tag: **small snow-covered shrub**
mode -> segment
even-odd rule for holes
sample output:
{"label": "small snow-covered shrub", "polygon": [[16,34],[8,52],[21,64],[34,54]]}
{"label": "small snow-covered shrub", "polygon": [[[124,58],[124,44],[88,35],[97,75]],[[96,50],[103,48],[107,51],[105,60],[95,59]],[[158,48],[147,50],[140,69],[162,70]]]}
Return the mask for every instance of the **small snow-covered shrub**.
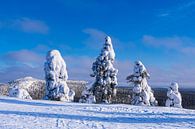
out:
{"label": "small snow-covered shrub", "polygon": [[[47,53],[46,60],[44,67],[45,74],[46,86],[46,92],[45,99],[53,100],[64,101],[71,101],[73,97],[74,94],[72,90],[70,94],[69,92],[70,92],[69,86],[68,88],[67,83],[68,76],[66,68],[66,64],[61,55],[59,51],[57,50],[52,50]],[[70,95],[72,96],[69,96]]]}
{"label": "small snow-covered shrub", "polygon": [[147,80],[150,76],[145,67],[142,63],[141,61],[136,61],[134,67],[133,75],[132,73],[131,75],[127,77],[128,82],[134,83],[133,84],[133,93],[132,97],[131,104],[135,105],[139,105],[156,106],[157,104],[157,102],[155,98],[154,99],[153,91],[152,91],[150,86],[148,85]]}
{"label": "small snow-covered shrub", "polygon": [[10,97],[14,97],[22,99],[31,99],[32,101],[32,98],[28,92],[27,90],[23,89],[20,88],[16,86],[17,87],[10,88],[9,91],[9,95]]}
{"label": "small snow-covered shrub", "polygon": [[178,89],[179,88],[178,83],[174,82],[175,83],[171,83],[171,85],[168,89],[167,94],[168,100],[167,98],[165,106],[169,107],[173,107],[182,108],[182,98],[180,93]]}

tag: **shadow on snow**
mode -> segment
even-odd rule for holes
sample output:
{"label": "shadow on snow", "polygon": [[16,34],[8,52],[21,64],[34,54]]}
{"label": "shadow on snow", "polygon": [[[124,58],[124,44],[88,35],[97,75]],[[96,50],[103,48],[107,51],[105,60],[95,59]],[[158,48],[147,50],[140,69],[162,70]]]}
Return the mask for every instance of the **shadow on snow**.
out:
{"label": "shadow on snow", "polygon": [[29,116],[34,117],[54,118],[70,119],[75,120],[95,121],[100,122],[105,122],[122,123],[171,123],[188,122],[194,122],[195,120],[195,118],[142,118],[124,117],[108,117],[90,116],[77,115],[63,114],[46,113],[38,112],[30,112],[12,111],[6,111],[0,110],[0,114],[9,115]]}
{"label": "shadow on snow", "polygon": [[195,112],[194,114],[188,114],[182,113],[184,114],[180,113],[170,113],[166,112],[158,113],[152,113],[150,112],[146,113],[148,112],[144,113],[146,112],[141,113],[143,112],[138,113],[128,112],[110,112],[100,111],[86,110],[79,110],[85,112],[100,114],[111,115],[115,114],[113,115],[120,115],[127,116],[125,115],[132,116],[130,115],[139,116],[150,116],[154,115],[157,116],[155,115],[166,116],[181,116],[179,117],[184,116],[189,116],[187,117],[191,116],[195,116]]}

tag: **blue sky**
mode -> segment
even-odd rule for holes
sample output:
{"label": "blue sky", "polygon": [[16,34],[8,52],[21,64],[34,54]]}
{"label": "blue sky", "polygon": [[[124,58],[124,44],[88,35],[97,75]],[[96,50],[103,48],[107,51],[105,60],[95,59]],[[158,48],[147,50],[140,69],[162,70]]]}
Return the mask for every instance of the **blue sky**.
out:
{"label": "blue sky", "polygon": [[195,62],[194,58],[195,54],[195,1],[189,0],[139,0],[135,1],[131,0],[68,0],[19,0],[15,1],[11,0],[1,1],[0,8],[0,82],[6,82],[20,77],[31,76],[38,78],[44,78],[43,66],[46,52],[51,49],[59,49],[61,52],[67,64],[69,75],[69,79],[75,79],[92,81],[94,79],[89,77],[91,65],[99,53],[106,35],[111,36],[116,54],[116,58],[115,67],[119,69],[119,81],[125,83],[126,76],[132,72],[133,64],[134,60],[140,60],[144,63],[151,75],[150,83],[153,85],[167,85],[172,81],[176,81],[185,86],[191,86],[195,84]]}

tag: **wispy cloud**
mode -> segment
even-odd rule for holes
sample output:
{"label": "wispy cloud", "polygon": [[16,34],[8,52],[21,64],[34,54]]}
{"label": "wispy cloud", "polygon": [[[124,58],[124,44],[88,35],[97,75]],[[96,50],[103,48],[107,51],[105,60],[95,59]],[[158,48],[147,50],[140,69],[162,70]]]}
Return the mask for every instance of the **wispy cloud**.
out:
{"label": "wispy cloud", "polygon": [[92,49],[96,49],[100,50],[102,48],[102,44],[105,42],[105,38],[106,36],[110,36],[112,40],[113,45],[116,50],[124,51],[125,50],[135,49],[135,43],[131,42],[133,41],[124,42],[117,38],[101,30],[94,28],[88,28],[83,30],[83,32],[89,35],[89,36],[84,42],[84,43],[86,46],[91,48]]}
{"label": "wispy cloud", "polygon": [[14,65],[7,67],[1,70],[0,71],[0,82],[6,83],[7,82],[20,78],[24,77],[29,76],[42,79],[44,78],[44,72],[42,67],[31,67],[28,65],[22,64],[24,65],[16,65],[16,66]]}
{"label": "wispy cloud", "polygon": [[185,47],[181,49],[182,52],[188,55],[195,55],[195,47]]}
{"label": "wispy cloud", "polygon": [[186,15],[191,14],[193,15],[194,11],[195,13],[194,7],[195,9],[195,1],[182,1],[180,4],[179,2],[172,7],[166,9],[162,9],[158,12],[157,16],[160,17],[170,17],[168,18],[172,17],[177,19],[180,18],[184,18]]}
{"label": "wispy cloud", "polygon": [[13,21],[13,27],[15,27],[25,32],[34,33],[47,34],[49,32],[49,28],[43,21],[27,18],[20,18],[22,19],[17,19]]}
{"label": "wispy cloud", "polygon": [[26,65],[30,67],[37,67],[35,66],[40,65],[41,60],[43,60],[43,57],[30,50],[21,50],[17,51],[9,52],[1,57],[8,66],[11,65],[22,65],[20,64]]}
{"label": "wispy cloud", "polygon": [[30,76],[38,78],[43,78],[43,67],[42,69],[43,63],[43,56],[40,55],[33,51],[29,50],[20,50],[18,51],[10,52],[6,54],[0,56],[1,63],[5,65],[4,66],[3,68],[1,64],[0,75],[0,82],[7,82],[12,80],[15,79],[27,76]]}
{"label": "wispy cloud", "polygon": [[[46,56],[37,54],[36,53],[35,51],[25,50],[21,50],[15,52],[9,53],[5,55],[4,60],[5,62],[5,57],[8,62],[8,66],[3,68],[4,69],[0,69],[0,82],[7,82],[11,80],[27,76],[31,76],[37,78],[44,79],[44,74],[43,65],[45,61],[44,57]],[[186,65],[182,64],[174,64],[168,69],[163,69],[153,66],[146,66],[151,75],[150,83],[152,87],[159,86],[166,86],[170,84],[170,82],[175,81],[179,82],[182,86],[192,86],[195,82],[194,83],[195,78],[194,77],[195,69],[192,67],[186,67]],[[91,68],[92,64],[95,60],[95,58],[79,56],[64,56],[64,59],[67,65],[68,75],[69,73],[69,79],[78,80],[85,80],[91,82],[95,80],[89,76],[92,71]],[[133,62],[130,60],[116,60],[115,63],[115,68],[119,69],[118,78],[119,85],[128,85],[126,82],[125,78],[130,74],[133,72]],[[35,64],[37,65],[32,66],[28,64]],[[20,62],[19,66],[16,62]],[[1,60],[2,62],[2,57]]]}
{"label": "wispy cloud", "polygon": [[34,33],[43,34],[47,34],[49,33],[49,29],[48,25],[44,22],[40,20],[28,18],[26,17],[22,17],[24,18],[20,18],[8,20],[0,21],[0,29],[2,28],[11,29],[18,30],[28,33]]}
{"label": "wispy cloud", "polygon": [[168,85],[170,85],[171,82],[177,82],[181,85],[180,86],[184,88],[189,87],[194,87],[195,81],[195,75],[194,77],[195,68],[193,67],[189,67],[185,64],[181,64],[175,63],[168,69],[163,69],[159,68],[152,66],[154,67],[148,67],[148,69],[150,73],[151,77],[149,81],[152,86],[160,86],[164,87]]}
{"label": "wispy cloud", "polygon": [[100,30],[92,28],[87,28],[82,31],[90,36],[84,41],[85,45],[93,49],[96,49],[99,48],[97,49],[101,48],[101,43],[103,43],[105,39],[105,38],[107,35],[106,33]]}
{"label": "wispy cloud", "polygon": [[181,46],[183,42],[183,40],[181,38],[177,37],[169,37],[157,38],[153,36],[148,35],[144,35],[142,41],[143,39],[143,42],[152,46],[156,47],[160,47],[173,48],[177,48]]}
{"label": "wispy cloud", "polygon": [[164,47],[162,48],[172,49],[182,53],[185,54],[191,55],[195,55],[195,51],[194,53],[195,47],[195,39],[190,38],[186,37],[180,37],[176,36],[170,37],[161,37],[161,38],[148,35],[144,35],[142,39],[143,43],[144,43],[151,46],[159,48]]}

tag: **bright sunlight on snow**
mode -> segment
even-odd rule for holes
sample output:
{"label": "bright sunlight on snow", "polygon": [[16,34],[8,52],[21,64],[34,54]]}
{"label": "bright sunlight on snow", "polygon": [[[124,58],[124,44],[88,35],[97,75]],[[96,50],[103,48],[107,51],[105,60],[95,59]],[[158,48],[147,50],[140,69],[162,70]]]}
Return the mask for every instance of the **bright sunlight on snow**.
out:
{"label": "bright sunlight on snow", "polygon": [[159,107],[137,106],[128,105],[120,104],[93,104],[71,103],[66,103],[57,101],[37,100],[23,100],[14,98],[6,97],[0,97],[0,128],[3,129],[66,129],[92,129],[132,129],[136,128],[145,129],[149,128],[166,129],[182,128],[183,129],[191,128],[195,128],[195,110],[190,110],[177,108]]}

